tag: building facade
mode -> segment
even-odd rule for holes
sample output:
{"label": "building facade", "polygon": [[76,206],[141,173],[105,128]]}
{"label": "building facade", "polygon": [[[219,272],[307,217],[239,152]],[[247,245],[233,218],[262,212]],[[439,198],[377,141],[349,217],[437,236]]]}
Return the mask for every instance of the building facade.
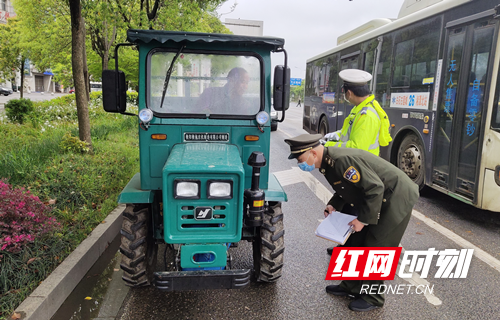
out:
{"label": "building facade", "polygon": [[230,31],[237,35],[254,36],[263,36],[263,21],[250,20],[234,19],[230,19],[226,18],[224,24]]}

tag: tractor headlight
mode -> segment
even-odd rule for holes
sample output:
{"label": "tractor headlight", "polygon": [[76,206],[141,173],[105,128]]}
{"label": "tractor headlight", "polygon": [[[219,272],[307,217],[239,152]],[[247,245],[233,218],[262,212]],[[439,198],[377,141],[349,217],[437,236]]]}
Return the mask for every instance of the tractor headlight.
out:
{"label": "tractor headlight", "polygon": [[258,123],[258,124],[262,126],[263,125],[269,121],[269,114],[263,110],[256,115],[256,120]]}
{"label": "tractor headlight", "polygon": [[199,199],[200,197],[200,181],[198,180],[175,180],[174,183],[174,198],[177,199]]}
{"label": "tractor headlight", "polygon": [[207,183],[207,197],[210,199],[231,199],[232,197],[232,181],[228,180],[209,180]]}
{"label": "tractor headlight", "polygon": [[147,109],[142,109],[139,113],[139,119],[144,123],[149,123],[153,118],[153,113],[150,109],[146,108]]}

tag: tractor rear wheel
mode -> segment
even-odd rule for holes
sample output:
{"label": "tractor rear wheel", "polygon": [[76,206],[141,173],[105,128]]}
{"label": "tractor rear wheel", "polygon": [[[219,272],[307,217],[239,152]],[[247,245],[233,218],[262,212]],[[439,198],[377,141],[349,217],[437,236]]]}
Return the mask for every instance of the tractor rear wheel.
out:
{"label": "tractor rear wheel", "polygon": [[263,217],[263,224],[260,228],[260,236],[256,238],[253,242],[254,268],[256,279],[261,282],[274,282],[282,276],[283,259],[285,247],[284,244],[284,233],[283,216],[281,206],[281,202],[271,202]]}
{"label": "tractor rear wheel", "polygon": [[120,266],[124,271],[122,278],[125,282],[127,286],[136,287],[147,286],[151,284],[153,271],[156,263],[157,253],[158,248],[152,236],[151,213],[149,204],[127,204],[126,208],[123,213],[123,220],[121,232],[121,242],[120,251],[122,254],[122,261]]}

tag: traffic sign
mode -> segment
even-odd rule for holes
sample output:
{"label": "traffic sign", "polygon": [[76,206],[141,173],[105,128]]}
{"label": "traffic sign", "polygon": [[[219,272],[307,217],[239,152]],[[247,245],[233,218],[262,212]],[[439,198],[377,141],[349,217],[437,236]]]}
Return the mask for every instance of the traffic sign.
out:
{"label": "traffic sign", "polygon": [[300,78],[291,78],[290,81],[290,85],[293,86],[301,86],[301,83],[302,79]]}

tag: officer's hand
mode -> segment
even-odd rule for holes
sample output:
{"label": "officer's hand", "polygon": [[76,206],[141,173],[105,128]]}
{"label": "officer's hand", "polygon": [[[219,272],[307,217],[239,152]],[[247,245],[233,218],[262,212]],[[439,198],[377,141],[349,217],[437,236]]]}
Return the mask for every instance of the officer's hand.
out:
{"label": "officer's hand", "polygon": [[334,211],[336,211],[334,207],[331,205],[327,205],[324,211],[324,214],[325,218],[331,213]]}
{"label": "officer's hand", "polygon": [[340,131],[334,131],[336,132],[327,133],[324,137],[325,140],[330,141],[339,141],[340,139]]}
{"label": "officer's hand", "polygon": [[357,232],[361,231],[363,229],[364,225],[365,224],[363,224],[357,219],[355,219],[348,224],[352,226],[354,231]]}

